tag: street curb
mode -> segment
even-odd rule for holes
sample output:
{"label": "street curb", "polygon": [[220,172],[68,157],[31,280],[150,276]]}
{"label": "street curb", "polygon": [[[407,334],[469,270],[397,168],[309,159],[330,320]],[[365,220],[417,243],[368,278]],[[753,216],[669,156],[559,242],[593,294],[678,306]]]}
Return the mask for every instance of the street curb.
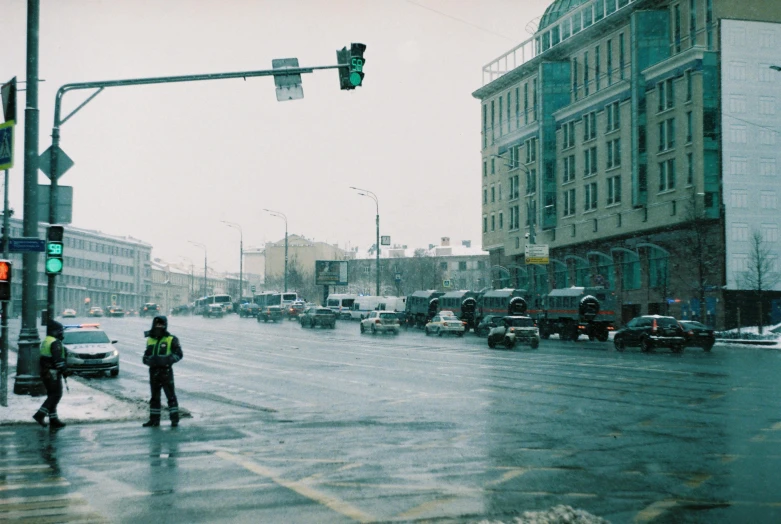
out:
{"label": "street curb", "polygon": [[778,344],[778,340],[770,340],[732,339],[718,339],[717,337],[716,342],[720,343],[729,344],[759,345],[760,346],[774,346]]}

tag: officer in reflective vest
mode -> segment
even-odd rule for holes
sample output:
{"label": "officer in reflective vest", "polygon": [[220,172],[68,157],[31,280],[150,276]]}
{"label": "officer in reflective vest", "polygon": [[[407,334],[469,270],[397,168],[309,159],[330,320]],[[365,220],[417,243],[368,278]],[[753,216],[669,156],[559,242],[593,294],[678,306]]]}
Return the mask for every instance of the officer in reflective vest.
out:
{"label": "officer in reflective vest", "polygon": [[47,325],[47,335],[41,344],[40,353],[40,375],[47,393],[47,398],[33,417],[41,426],[46,427],[45,418],[49,416],[49,427],[53,430],[63,428],[66,424],[60,421],[57,414],[57,406],[62,396],[62,377],[67,376],[67,368],[66,353],[62,343],[64,336],[64,330],[63,325],[51,319]]}
{"label": "officer in reflective vest", "polygon": [[182,350],[178,338],[170,334],[167,330],[167,318],[163,316],[155,316],[152,322],[152,329],[144,333],[147,338],[145,352],[143,356],[143,363],[149,367],[151,392],[150,409],[150,419],[142,426],[147,427],[156,427],[160,425],[161,409],[161,388],[165,393],[168,404],[170,418],[172,427],[178,426],[179,420],[178,402],[175,394],[174,377],[172,366],[183,358]]}

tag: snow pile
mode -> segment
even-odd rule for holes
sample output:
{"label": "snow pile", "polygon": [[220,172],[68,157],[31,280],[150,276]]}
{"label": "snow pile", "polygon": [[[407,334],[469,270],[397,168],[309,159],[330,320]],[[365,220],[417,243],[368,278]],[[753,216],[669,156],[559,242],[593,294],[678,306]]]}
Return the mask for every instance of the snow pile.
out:
{"label": "snow pile", "polygon": [[[591,514],[583,510],[575,509],[569,506],[563,505],[558,505],[548,510],[540,511],[526,511],[520,517],[516,517],[512,520],[512,524],[609,524],[609,521]],[[506,524],[501,521],[495,521],[483,520],[477,524]]]}

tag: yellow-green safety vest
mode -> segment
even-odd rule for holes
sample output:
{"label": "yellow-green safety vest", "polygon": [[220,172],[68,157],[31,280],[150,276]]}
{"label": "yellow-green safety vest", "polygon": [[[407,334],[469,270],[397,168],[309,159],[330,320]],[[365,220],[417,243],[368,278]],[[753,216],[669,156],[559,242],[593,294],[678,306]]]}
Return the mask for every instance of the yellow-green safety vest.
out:
{"label": "yellow-green safety vest", "polygon": [[[40,354],[41,357],[52,357],[51,347],[54,342],[58,340],[54,337],[50,336],[46,336],[44,340],[41,345]],[[62,351],[62,356],[63,360],[66,357],[66,353],[64,345],[61,345]]]}
{"label": "yellow-green safety vest", "polygon": [[147,338],[147,348],[154,347],[154,348],[150,356],[167,356],[171,354],[171,350],[172,342],[174,337],[170,335],[157,340],[151,337]]}

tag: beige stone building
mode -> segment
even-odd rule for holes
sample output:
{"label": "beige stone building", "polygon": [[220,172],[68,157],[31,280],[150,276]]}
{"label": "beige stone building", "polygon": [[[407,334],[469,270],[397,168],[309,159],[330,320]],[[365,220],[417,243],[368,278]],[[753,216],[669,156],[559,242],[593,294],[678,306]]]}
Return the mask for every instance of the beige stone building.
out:
{"label": "beige stone building", "polygon": [[[310,240],[302,236],[290,234],[288,238],[288,269],[294,263],[302,273],[314,275],[315,260],[344,260],[348,258],[348,254],[336,245]],[[279,279],[284,276],[285,258],[285,238],[275,242],[270,242],[265,245],[264,254],[264,282],[273,279]]]}
{"label": "beige stone building", "polygon": [[[743,306],[743,319],[751,323],[751,294],[743,282],[750,266],[752,232],[757,232],[774,261],[781,251],[777,112],[781,112],[781,74],[770,67],[781,63],[777,50],[781,42],[781,2],[717,0],[555,0],[540,21],[536,35],[483,67],[484,85],[472,94],[481,101],[482,159],[482,216],[483,246],[490,254],[494,281],[544,294],[551,289],[579,285],[603,284],[618,291],[623,321],[639,314],[668,313],[679,317],[704,319],[718,327],[735,326],[736,308]],[[549,245],[550,264],[525,266],[527,244]],[[769,312],[774,293],[769,294],[764,310]]]}

